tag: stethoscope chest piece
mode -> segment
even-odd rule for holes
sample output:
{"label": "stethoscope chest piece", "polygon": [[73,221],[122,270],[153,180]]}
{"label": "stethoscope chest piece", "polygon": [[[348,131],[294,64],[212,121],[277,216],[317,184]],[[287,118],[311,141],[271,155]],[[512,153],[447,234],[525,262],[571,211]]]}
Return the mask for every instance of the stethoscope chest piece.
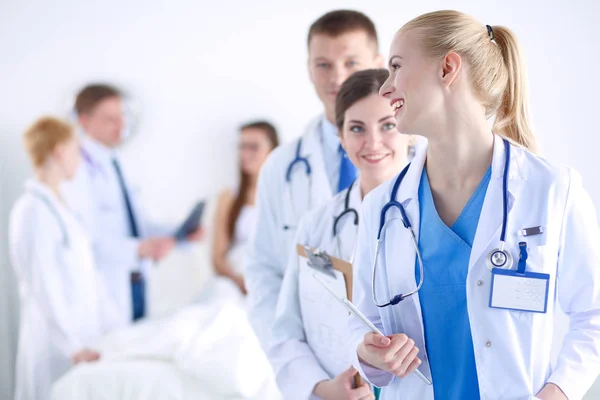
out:
{"label": "stethoscope chest piece", "polygon": [[491,270],[494,268],[511,269],[513,264],[513,258],[510,252],[496,248],[491,251],[488,255],[486,260],[486,264],[489,270]]}

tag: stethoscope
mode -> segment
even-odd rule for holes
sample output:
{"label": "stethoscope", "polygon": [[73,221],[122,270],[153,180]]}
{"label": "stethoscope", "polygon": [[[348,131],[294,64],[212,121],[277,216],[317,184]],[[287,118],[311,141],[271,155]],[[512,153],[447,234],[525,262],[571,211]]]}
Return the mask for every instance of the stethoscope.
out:
{"label": "stethoscope", "polygon": [[[397,304],[403,300],[417,293],[421,289],[424,279],[424,270],[423,263],[417,240],[409,218],[402,204],[396,200],[397,192],[402,181],[409,169],[410,163],[402,171],[396,180],[391,193],[390,201],[383,206],[380,216],[380,222],[372,268],[372,297],[374,304],[378,307],[385,307]],[[419,264],[420,275],[419,282],[415,290],[408,293],[395,295],[388,303],[378,303],[375,286],[377,262],[379,251],[389,223],[398,218],[392,218],[386,222],[386,213],[391,207],[396,207],[400,212],[402,222],[405,228],[409,230],[413,244],[415,248]],[[503,139],[505,150],[505,160],[503,180],[503,221],[500,239],[500,247],[492,250],[488,255],[486,264],[489,269],[497,268],[510,269],[513,263],[513,258],[510,253],[505,250],[506,233],[508,210],[508,179],[510,163],[510,143],[505,139]]]}
{"label": "stethoscope", "polygon": [[[308,158],[301,155],[302,145],[302,137],[298,141],[295,154],[295,158],[291,161],[287,168],[285,177],[287,186],[289,205],[292,209],[293,216],[295,221],[297,221],[296,214],[293,205],[293,201],[295,197],[293,196],[291,188],[292,184],[291,180],[294,167],[298,164],[300,164],[304,166],[305,173],[308,178],[308,206],[307,210],[311,208],[311,201],[310,197],[312,192],[312,170]],[[294,228],[287,224],[283,226],[283,230],[288,230]]]}
{"label": "stethoscope", "polygon": [[[359,215],[356,209],[350,207],[349,203],[350,199],[351,192],[356,180],[350,184],[345,195],[344,205],[344,209],[339,215],[334,218],[333,227],[333,236],[336,241],[338,256],[341,255],[341,240],[338,234],[337,228],[339,221],[348,215],[352,214],[354,218],[354,225],[357,226],[359,222]],[[354,253],[349,261],[351,265],[354,260]]]}
{"label": "stethoscope", "polygon": [[64,222],[55,206],[51,202],[48,198],[32,190],[29,190],[29,193],[44,203],[56,219],[59,225],[63,238],[63,245],[66,249],[70,246],[70,242],[66,227]]}

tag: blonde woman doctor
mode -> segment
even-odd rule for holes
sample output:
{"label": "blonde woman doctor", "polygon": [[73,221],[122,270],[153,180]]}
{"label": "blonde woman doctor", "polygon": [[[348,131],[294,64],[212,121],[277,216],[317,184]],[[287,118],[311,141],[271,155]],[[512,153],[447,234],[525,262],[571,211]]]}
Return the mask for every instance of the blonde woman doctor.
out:
{"label": "blonde woman doctor", "polygon": [[[380,91],[393,105],[399,132],[426,136],[429,145],[418,152],[408,168],[395,178],[371,192],[364,201],[354,284],[354,299],[358,307],[386,336],[371,333],[358,318],[350,317],[350,347],[355,366],[372,384],[383,386],[382,399],[510,399],[575,400],[583,397],[600,372],[600,234],[594,207],[576,171],[552,163],[534,153],[535,139],[529,124],[526,82],[519,47],[513,33],[503,26],[486,26],[468,16],[454,11],[440,11],[419,16],[400,29],[392,43],[389,61],[390,77]],[[555,365],[550,360],[556,308],[560,306],[571,321]],[[413,372],[417,368],[434,382],[428,386]],[[489,116],[496,117],[492,132],[486,120]],[[394,204],[384,215],[385,204]]]}
{"label": "blonde woman doctor", "polygon": [[11,212],[9,228],[11,259],[18,280],[21,309],[19,343],[17,359],[15,400],[44,400],[50,398],[52,384],[73,365],[97,360],[101,355],[93,349],[94,342],[118,324],[118,311],[112,302],[93,264],[91,249],[87,234],[63,201],[59,188],[62,182],[73,177],[79,164],[79,149],[73,128],[65,122],[52,118],[45,117],[40,119],[25,132],[25,144],[35,170],[35,178],[27,182],[25,192],[17,201]]}
{"label": "blonde woman doctor", "polygon": [[[341,87],[336,103],[336,120],[341,142],[353,164],[358,168],[360,177],[347,189],[336,195],[331,201],[309,213],[301,219],[295,242],[323,250],[328,254],[346,261],[352,261],[355,245],[362,198],[373,189],[398,173],[406,163],[408,150],[408,137],[398,133],[389,101],[377,94],[389,73],[381,69],[372,69],[354,73]],[[351,360],[346,357],[346,341],[343,337],[335,338],[331,347],[323,346],[313,347],[314,341],[309,337],[317,321],[313,320],[299,299],[306,288],[299,273],[298,259],[294,256],[287,268],[277,307],[276,317],[272,331],[273,345],[269,355],[276,372],[277,382],[285,398],[303,400],[311,398],[327,400],[342,399],[374,399],[368,384],[352,389],[353,377],[357,372],[351,365]],[[341,331],[345,331],[347,312],[340,309]]]}

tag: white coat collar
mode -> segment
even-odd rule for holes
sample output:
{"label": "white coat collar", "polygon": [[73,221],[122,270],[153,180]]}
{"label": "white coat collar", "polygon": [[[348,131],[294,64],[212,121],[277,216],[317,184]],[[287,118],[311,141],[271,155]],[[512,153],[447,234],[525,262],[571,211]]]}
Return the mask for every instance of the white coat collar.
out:
{"label": "white coat collar", "polygon": [[84,162],[90,165],[95,170],[105,170],[110,167],[112,160],[118,158],[116,151],[93,139],[86,134],[84,134],[81,139],[81,151]]}
{"label": "white coat collar", "polygon": [[[352,265],[355,257],[357,243],[356,239],[358,230],[358,226],[361,222],[361,207],[362,199],[360,186],[360,182],[357,178],[354,182],[351,187],[337,194],[334,201],[332,220],[331,231],[327,233],[333,236],[333,228],[337,219],[339,219],[337,226],[337,238],[333,237],[335,241],[340,241],[343,243],[337,246],[337,252],[336,256],[349,261]],[[348,198],[348,208],[346,208],[346,198]],[[346,212],[346,210],[354,210],[355,212]]]}
{"label": "white coat collar", "polygon": [[[361,207],[362,199],[360,187],[360,182],[357,178],[352,185],[352,187],[344,190],[337,194],[335,204],[336,204],[334,212],[335,213],[334,218],[340,216],[345,210],[345,202],[348,195],[348,208],[353,209],[359,212]],[[348,222],[344,221],[339,224],[338,228],[338,232],[344,229],[347,223],[353,223],[353,216],[352,218],[348,216],[347,218]]]}
{"label": "white coat collar", "polygon": [[350,200],[350,206],[355,208],[359,211],[362,203],[362,194],[361,190],[360,175],[355,181],[351,189]]}
{"label": "white coat collar", "polygon": [[337,127],[327,120],[327,119],[323,117],[321,118],[320,129],[321,139],[324,146],[328,149],[329,153],[338,154],[340,145],[340,141]]}
{"label": "white coat collar", "polygon": [[[412,200],[418,198],[418,191],[427,151],[427,144],[425,143],[416,148],[416,153],[404,178],[399,188],[396,200],[406,206]],[[511,152],[509,172],[508,180],[527,180],[526,170],[523,158],[523,150],[518,146],[511,144]],[[498,180],[502,181],[504,175],[505,151],[503,140],[499,135],[494,135],[494,143],[492,165],[492,180]],[[511,191],[509,186],[509,193]]]}
{"label": "white coat collar", "polygon": [[[380,256],[377,274],[387,274],[387,288],[381,287],[377,289],[378,301],[389,300],[397,294],[404,294],[415,289],[415,261],[416,253],[408,231],[398,219],[391,222],[385,234]],[[498,240],[502,222],[502,193],[505,153],[502,137],[495,135],[492,165],[492,175],[485,198],[471,254],[469,270],[475,265],[479,268],[486,268],[484,264],[477,264],[481,257],[487,254],[491,246]],[[426,157],[426,146],[419,147],[399,188],[396,200],[403,204],[417,238],[419,238],[420,217],[419,208],[418,190],[422,172]],[[387,311],[394,315],[391,323],[395,332],[404,332],[414,339],[421,351],[425,350],[420,304],[418,295],[413,295]],[[527,177],[524,165],[524,150],[512,144],[508,185],[509,199],[509,214],[508,219],[510,224],[510,210]],[[386,220],[400,217],[400,213],[393,207],[388,213]],[[388,202],[396,178],[391,181],[385,202]],[[428,376],[428,363],[426,361],[420,370]],[[399,315],[414,315],[418,318],[400,318]],[[386,268],[383,272],[381,255],[384,257]],[[375,217],[379,221],[379,213]]]}
{"label": "white coat collar", "polygon": [[[494,134],[494,142],[491,177],[480,217],[483,222],[478,225],[477,232],[472,249],[470,267],[477,261],[501,227],[503,215],[503,182],[505,163],[505,147],[502,137]],[[418,236],[419,218],[418,191],[424,164],[426,159],[427,145],[418,149],[406,175],[400,185],[396,199],[405,207],[416,235]],[[510,156],[508,180],[508,205],[509,217],[515,199],[523,184],[527,179],[527,172],[524,160],[524,150],[518,146],[511,144],[510,148],[511,152]]]}
{"label": "white coat collar", "polygon": [[312,175],[312,190],[311,197],[313,205],[320,204],[332,198],[333,195],[326,171],[325,163],[323,157],[323,152],[321,146],[321,123],[325,115],[320,115],[309,124],[302,138],[302,143],[301,156],[306,157],[310,163]]}
{"label": "white coat collar", "polygon": [[[469,265],[469,271],[482,256],[487,256],[491,246],[496,247],[500,245],[500,234],[503,218],[503,179],[505,171],[505,158],[506,154],[503,139],[495,134],[494,151],[492,165],[492,176],[490,180],[482,208],[475,238],[473,244]],[[515,200],[519,195],[527,179],[527,171],[524,156],[524,149],[516,145],[511,144],[510,149],[509,171],[507,184],[508,198],[508,227],[512,222],[510,213]]]}
{"label": "white coat collar", "polygon": [[48,186],[37,179],[28,179],[25,184],[25,189],[36,196],[42,197],[53,204],[59,209],[62,209],[64,206],[60,200],[57,196]]}
{"label": "white coat collar", "polygon": [[339,212],[343,211],[346,197],[348,195],[348,191],[350,188],[349,201],[349,207],[359,209],[362,202],[362,198],[360,184],[360,178],[357,178],[352,184],[349,188],[344,190],[338,194],[339,198]]}

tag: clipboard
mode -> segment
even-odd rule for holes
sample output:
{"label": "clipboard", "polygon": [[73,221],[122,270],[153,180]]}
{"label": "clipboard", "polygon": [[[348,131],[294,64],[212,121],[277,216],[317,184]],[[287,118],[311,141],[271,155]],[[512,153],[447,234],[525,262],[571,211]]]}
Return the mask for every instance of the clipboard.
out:
{"label": "clipboard", "polygon": [[186,218],[181,225],[174,234],[174,238],[178,241],[185,241],[187,236],[188,235],[198,229],[200,226],[205,206],[205,201],[199,201],[194,207]]}
{"label": "clipboard", "polygon": [[[297,255],[300,257],[306,258],[312,267],[328,275],[327,268],[332,268],[342,274],[344,278],[347,298],[352,302],[353,278],[353,274],[352,265],[348,262],[331,256],[321,251],[298,244],[296,245]],[[354,377],[354,382],[355,388],[359,387],[364,384],[362,377],[357,373]],[[302,263],[299,263],[299,268],[302,268]]]}

